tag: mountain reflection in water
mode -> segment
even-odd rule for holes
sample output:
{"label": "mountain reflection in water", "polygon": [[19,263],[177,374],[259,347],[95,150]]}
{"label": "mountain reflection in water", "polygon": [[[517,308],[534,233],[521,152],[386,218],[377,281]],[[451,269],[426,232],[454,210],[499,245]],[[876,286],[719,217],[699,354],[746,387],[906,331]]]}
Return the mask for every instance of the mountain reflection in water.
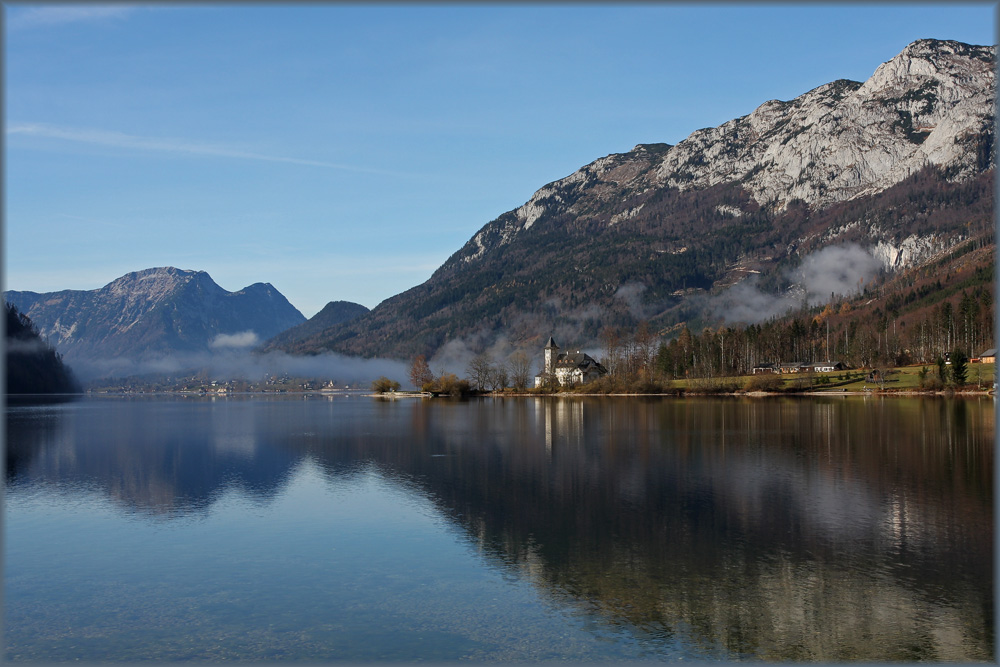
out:
{"label": "mountain reflection in water", "polygon": [[263,505],[280,495],[302,459],[313,461],[332,484],[356,474],[366,465],[426,498],[495,566],[533,584],[544,596],[654,643],[683,633],[707,647],[723,647],[730,657],[776,660],[993,660],[993,467],[994,409],[992,400],[839,398],[777,399],[488,399],[465,402],[347,398],[92,400],[77,404],[8,410],[7,493],[40,486],[98,489],[123,511],[167,521],[206,512],[226,490],[236,487]]}

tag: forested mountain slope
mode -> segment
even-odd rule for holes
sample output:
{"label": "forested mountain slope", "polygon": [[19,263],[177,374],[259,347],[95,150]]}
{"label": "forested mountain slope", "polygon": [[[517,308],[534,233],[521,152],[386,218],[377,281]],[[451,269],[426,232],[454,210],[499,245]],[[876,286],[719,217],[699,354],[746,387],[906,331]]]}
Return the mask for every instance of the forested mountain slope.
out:
{"label": "forested mountain slope", "polygon": [[748,281],[764,295],[817,300],[823,281],[810,285],[800,277],[818,251],[832,246],[856,249],[873,261],[855,264],[859,285],[884,273],[916,265],[993,226],[994,48],[922,39],[882,66],[865,82],[834,81],[788,102],[767,101],[751,114],[695,133],[676,145],[648,144],[600,159],[539,190],[527,203],[487,224],[424,283],[383,302],[366,315],[299,340],[270,346],[304,354],[330,349],[350,354],[405,357],[432,353],[449,340],[460,338],[481,349],[502,336],[516,344],[532,344],[551,335],[580,344],[595,342],[604,326],[630,327],[645,319],[661,332],[682,321],[707,323],[728,317],[718,309],[728,287]]}
{"label": "forested mountain slope", "polygon": [[360,304],[346,301],[331,301],[318,313],[304,322],[286,330],[271,339],[268,344],[277,345],[287,345],[310,337],[339,324],[351,321],[368,313],[370,309]]}
{"label": "forested mountain slope", "polygon": [[81,391],[80,386],[69,367],[64,364],[60,356],[41,337],[31,320],[10,303],[5,303],[5,390],[7,394],[36,394],[75,393]]}

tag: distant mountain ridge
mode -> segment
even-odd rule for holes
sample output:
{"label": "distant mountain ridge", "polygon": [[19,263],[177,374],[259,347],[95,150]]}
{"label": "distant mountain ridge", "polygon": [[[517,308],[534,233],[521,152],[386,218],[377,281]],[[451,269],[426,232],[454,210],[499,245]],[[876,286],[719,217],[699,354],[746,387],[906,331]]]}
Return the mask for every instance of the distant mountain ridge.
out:
{"label": "distant mountain ridge", "polygon": [[346,301],[331,301],[318,313],[304,322],[279,333],[268,341],[268,345],[285,345],[306,339],[339,324],[349,322],[370,312],[368,308],[360,304]]}
{"label": "distant mountain ridge", "polygon": [[431,353],[453,338],[467,338],[483,348],[502,336],[519,345],[554,335],[561,340],[594,341],[603,325],[632,326],[644,318],[663,330],[680,321],[709,316],[706,297],[747,279],[776,294],[794,288],[787,275],[809,254],[831,245],[856,244],[893,270],[919,263],[992,226],[995,74],[996,48],[925,38],[909,45],[864,82],[840,80],[816,88],[788,102],[767,101],[748,115],[694,133],[676,145],[642,143],[626,153],[606,156],[537,191],[524,205],[486,224],[424,283],[384,301],[366,315],[295,341],[271,341],[267,347],[301,353],[331,350],[349,354],[406,358]]}
{"label": "distant mountain ridge", "polygon": [[86,291],[70,290],[48,293],[9,290],[4,296],[34,322],[41,334],[69,360],[152,356],[180,352],[206,351],[218,336],[251,332],[262,341],[304,321],[305,317],[270,284],[256,283],[236,292],[228,292],[215,283],[207,272],[161,267],[129,273],[98,289]]}

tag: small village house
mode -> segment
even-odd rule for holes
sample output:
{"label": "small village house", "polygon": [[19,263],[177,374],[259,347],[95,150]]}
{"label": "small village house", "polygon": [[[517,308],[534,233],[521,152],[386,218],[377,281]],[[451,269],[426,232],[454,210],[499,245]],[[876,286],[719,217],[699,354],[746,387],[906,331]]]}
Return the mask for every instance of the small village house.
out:
{"label": "small village house", "polygon": [[813,372],[817,373],[832,372],[846,369],[847,365],[840,361],[826,361],[809,363],[803,362],[782,362],[776,366],[772,364],[763,364],[753,368],[753,374],[770,372],[791,373],[804,373]]}
{"label": "small village house", "polygon": [[827,361],[825,362],[818,362],[811,364],[811,369],[815,372],[830,372],[844,370],[846,369],[846,365],[842,362],[838,361]]}
{"label": "small village house", "polygon": [[796,373],[801,372],[804,370],[809,370],[803,368],[804,364],[801,362],[783,362],[779,364],[779,368],[781,373]]}

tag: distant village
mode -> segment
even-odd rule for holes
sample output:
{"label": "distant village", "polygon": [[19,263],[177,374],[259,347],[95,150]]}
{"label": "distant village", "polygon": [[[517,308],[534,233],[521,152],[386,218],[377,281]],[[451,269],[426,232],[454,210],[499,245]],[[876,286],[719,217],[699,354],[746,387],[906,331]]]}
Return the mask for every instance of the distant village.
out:
{"label": "distant village", "polygon": [[[749,374],[709,377],[692,374],[682,378],[667,378],[656,366],[657,360],[651,352],[652,345],[612,343],[600,361],[581,350],[562,351],[551,335],[542,350],[541,369],[530,381],[524,372],[523,353],[515,352],[507,362],[493,360],[483,353],[469,362],[467,378],[460,381],[453,375],[445,382],[446,373],[435,379],[421,356],[416,359],[411,370],[411,384],[426,393],[436,395],[480,392],[491,393],[515,392],[544,393],[563,391],[603,394],[714,393],[806,391],[823,390],[856,391],[892,390],[909,391],[978,391],[995,389],[995,347],[970,359],[959,351],[939,355],[934,364],[913,364],[903,367],[852,368],[841,361],[763,363],[753,366]],[[372,387],[377,394],[400,391],[400,383],[381,377]]]}
{"label": "distant village", "polygon": [[[572,352],[561,352],[551,336],[543,351],[543,369],[535,378],[534,387],[540,388],[553,383],[563,387],[585,385],[601,379],[609,374],[608,369],[589,355],[580,351]],[[752,375],[823,374],[852,370],[843,361],[802,362],[792,361],[776,363],[763,363],[752,368]],[[882,387],[894,371],[887,369],[873,368],[857,373],[864,376],[865,382]],[[969,364],[992,364],[996,363],[996,348],[990,348],[979,355],[962,361]],[[944,366],[952,366],[952,353],[944,353],[941,357]],[[994,388],[994,370],[986,378]],[[818,384],[829,384],[829,375],[818,380]],[[849,381],[853,377],[841,375],[839,379]],[[982,384],[981,373],[978,384]]]}
{"label": "distant village", "polygon": [[255,393],[276,394],[314,392],[333,394],[370,391],[370,382],[341,383],[332,380],[269,374],[259,380],[235,379],[209,379],[200,373],[181,377],[135,377],[106,379],[92,384],[86,389],[89,394],[120,394],[173,393],[197,395],[223,396],[232,394]]}
{"label": "distant village", "polygon": [[[429,394],[461,394],[526,390],[545,391],[591,387],[598,393],[661,393],[679,385],[653,379],[647,369],[653,360],[637,363],[627,355],[614,360],[613,369],[582,350],[563,351],[551,335],[541,351],[540,370],[530,379],[525,372],[531,361],[519,371],[481,355],[470,362],[465,379],[446,372],[435,378],[426,368],[421,378],[411,373],[411,384]],[[267,374],[258,380],[212,378],[201,372],[180,376],[155,377],[151,376],[110,379],[91,384],[86,392],[94,394],[174,393],[205,396],[222,396],[251,393],[272,394],[300,393],[339,394],[400,392],[402,385],[397,381],[381,378],[374,383],[367,381],[339,382],[335,379],[290,376],[289,374]],[[814,385],[834,386],[863,380],[865,386],[884,388],[899,371],[885,368],[853,369],[841,361],[763,363],[752,367],[751,378],[774,376],[773,382],[749,380],[744,389],[774,389],[780,376],[809,377],[809,386],[800,381],[794,385],[800,389]],[[980,387],[995,388],[996,348],[992,348],[961,362],[972,367],[990,365],[990,369],[970,374],[967,369],[961,371],[963,383],[970,380]],[[913,374],[920,376],[921,388],[944,388],[946,370],[936,370],[940,386],[925,379],[934,377],[929,366],[914,367]],[[715,385],[733,390],[740,388],[734,378],[715,378]],[[705,378],[691,378],[689,388],[707,387]],[[940,356],[944,368],[953,366],[951,352]],[[619,370],[619,378],[613,378],[614,366]]]}

